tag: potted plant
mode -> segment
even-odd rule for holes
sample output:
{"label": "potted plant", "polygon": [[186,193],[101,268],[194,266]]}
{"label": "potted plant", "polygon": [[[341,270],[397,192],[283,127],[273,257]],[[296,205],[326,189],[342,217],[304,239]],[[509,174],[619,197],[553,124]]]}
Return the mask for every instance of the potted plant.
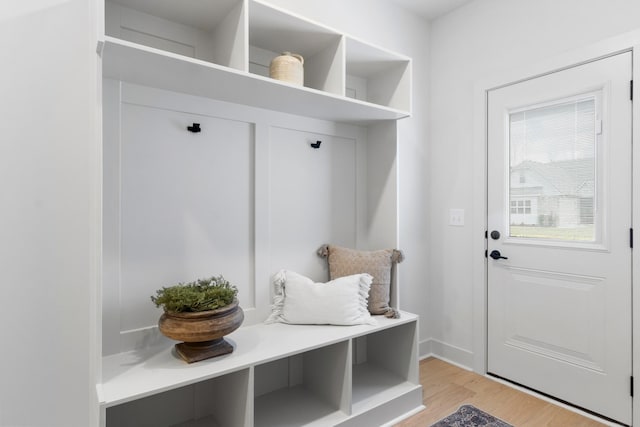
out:
{"label": "potted plant", "polygon": [[190,363],[233,352],[233,346],[222,338],[237,329],[241,324],[244,318],[244,314],[237,300],[237,288],[229,283],[223,276],[217,276],[174,285],[157,290],[155,296],[151,296],[152,302],[158,307],[162,307],[164,311],[158,322],[159,329],[165,336],[182,342],[175,346],[177,352],[186,362]]}

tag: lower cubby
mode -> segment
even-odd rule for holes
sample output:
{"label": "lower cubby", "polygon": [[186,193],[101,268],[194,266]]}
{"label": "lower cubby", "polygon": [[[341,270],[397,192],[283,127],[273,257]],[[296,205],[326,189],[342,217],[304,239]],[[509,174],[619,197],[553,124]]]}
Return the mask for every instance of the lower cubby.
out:
{"label": "lower cubby", "polygon": [[[352,372],[352,412],[354,417],[371,411],[375,408],[390,404],[399,406],[398,410],[390,411],[382,411],[390,414],[407,412],[421,404],[421,390],[419,380],[418,364],[416,347],[416,323],[414,322],[368,334],[354,339],[354,348]],[[380,422],[389,420],[377,418]],[[402,407],[407,406],[406,411]]]}
{"label": "lower cubby", "polygon": [[203,381],[111,407],[106,409],[106,427],[212,427],[243,426],[250,425],[250,408],[248,399],[250,378],[250,372],[248,368],[240,371]]}
{"label": "lower cubby", "polygon": [[350,375],[350,344],[348,340],[308,351],[285,358],[256,366],[254,373],[255,412],[253,424],[257,427],[277,427],[311,425],[324,426],[335,425],[347,417],[350,409],[349,379]]}

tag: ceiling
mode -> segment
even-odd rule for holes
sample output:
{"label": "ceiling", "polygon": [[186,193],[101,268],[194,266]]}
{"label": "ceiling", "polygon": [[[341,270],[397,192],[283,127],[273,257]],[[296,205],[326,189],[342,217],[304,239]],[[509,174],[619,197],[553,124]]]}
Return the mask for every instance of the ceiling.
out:
{"label": "ceiling", "polygon": [[449,12],[465,4],[469,3],[474,0],[392,0],[392,1],[408,10],[421,16],[428,20],[432,20]]}

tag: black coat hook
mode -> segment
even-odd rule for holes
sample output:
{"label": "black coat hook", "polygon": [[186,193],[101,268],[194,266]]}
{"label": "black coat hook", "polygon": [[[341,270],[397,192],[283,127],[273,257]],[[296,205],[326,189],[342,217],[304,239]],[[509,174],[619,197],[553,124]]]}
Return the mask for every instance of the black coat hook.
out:
{"label": "black coat hook", "polygon": [[201,132],[200,124],[198,123],[193,123],[192,126],[188,126],[187,129],[189,131],[194,133],[198,133]]}
{"label": "black coat hook", "polygon": [[320,141],[316,141],[316,143],[310,143],[310,146],[315,149],[321,148],[320,147],[320,146],[322,142]]}

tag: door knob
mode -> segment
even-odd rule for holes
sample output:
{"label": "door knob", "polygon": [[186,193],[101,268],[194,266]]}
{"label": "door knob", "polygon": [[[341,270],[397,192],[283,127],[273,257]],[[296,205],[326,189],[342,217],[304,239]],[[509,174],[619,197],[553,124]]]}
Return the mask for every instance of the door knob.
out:
{"label": "door knob", "polygon": [[493,230],[490,234],[491,238],[494,240],[498,240],[500,237],[500,232],[496,230]]}
{"label": "door knob", "polygon": [[508,259],[508,257],[506,257],[502,256],[500,252],[497,250],[493,250],[489,255],[491,258],[495,260],[500,259]]}

